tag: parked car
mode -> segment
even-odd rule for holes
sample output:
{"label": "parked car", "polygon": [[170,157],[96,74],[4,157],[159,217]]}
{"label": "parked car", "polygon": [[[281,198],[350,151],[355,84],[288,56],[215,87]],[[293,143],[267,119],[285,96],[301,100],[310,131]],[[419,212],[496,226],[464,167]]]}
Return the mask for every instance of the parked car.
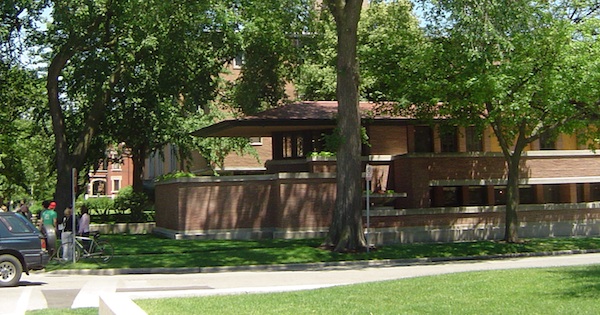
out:
{"label": "parked car", "polygon": [[47,241],[45,236],[30,222],[23,216],[19,214],[10,212],[0,212],[0,287],[17,286],[24,271],[27,275],[32,270],[39,270],[44,268],[48,262],[50,255],[47,248]]}

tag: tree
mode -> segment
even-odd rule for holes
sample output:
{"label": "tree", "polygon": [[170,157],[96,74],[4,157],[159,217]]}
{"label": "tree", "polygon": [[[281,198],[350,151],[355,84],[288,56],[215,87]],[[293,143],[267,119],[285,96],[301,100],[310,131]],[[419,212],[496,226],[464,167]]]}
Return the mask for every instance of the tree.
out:
{"label": "tree", "polygon": [[124,70],[127,59],[110,58],[119,56],[115,50],[127,43],[125,21],[131,18],[127,7],[117,1],[57,1],[52,4],[52,24],[48,25],[48,29],[43,43],[51,47],[46,87],[53,132],[55,136],[55,146],[57,177],[57,183],[55,193],[59,215],[72,200],[72,169],[82,170],[90,157],[89,152],[99,131],[100,125],[105,116],[107,105],[111,102],[115,86]]}
{"label": "tree", "polygon": [[4,2],[0,3],[0,200],[9,198],[13,200],[34,197],[39,199],[47,197],[50,160],[52,160],[51,149],[46,145],[49,135],[44,129],[47,125],[41,118],[39,113],[44,104],[43,93],[43,82],[37,75],[34,69],[29,65],[26,57],[29,51],[29,35],[35,32],[35,23],[38,19],[45,5],[44,1],[29,0]]}
{"label": "tree", "polygon": [[[195,145],[190,134],[193,121],[205,121],[202,117],[210,113],[210,103],[216,96],[219,86],[219,74],[224,64],[234,57],[239,40],[236,31],[237,19],[233,14],[228,12],[228,1],[216,1],[182,5],[181,2],[147,1],[131,9],[136,11],[136,22],[131,25],[132,37],[139,42],[137,50],[131,56],[135,61],[130,68],[123,74],[119,83],[113,110],[107,119],[108,131],[117,143],[123,142],[131,149],[134,168],[133,187],[136,192],[142,192],[143,167],[148,154],[155,151],[162,151],[168,143],[176,146],[179,157],[183,160]],[[175,19],[179,23],[171,23]]]}
{"label": "tree", "polygon": [[295,68],[303,61],[303,45],[305,41],[306,34],[310,32],[314,17],[314,0],[300,0],[252,1],[240,0],[237,9],[240,20],[240,32],[242,43],[237,57],[243,59],[242,72],[233,84],[232,97],[233,103],[245,114],[252,114],[279,105],[287,100],[286,89],[286,81],[290,81]]}
{"label": "tree", "polygon": [[492,0],[480,1],[444,0],[431,2],[429,37],[434,47],[431,66],[427,71],[430,75],[428,93],[433,100],[426,106],[429,112],[446,117],[450,123],[462,125],[490,126],[498,140],[507,166],[507,193],[505,241],[518,242],[518,228],[519,182],[524,171],[521,158],[528,145],[544,136],[552,138],[561,133],[578,133],[583,136],[597,130],[600,99],[600,45],[598,38],[600,4],[596,1],[513,1],[509,2]]}
{"label": "tree", "polygon": [[329,0],[324,2],[332,13],[336,22],[337,42],[337,71],[338,128],[340,137],[344,139],[340,144],[337,154],[337,171],[336,175],[337,191],[336,203],[329,232],[325,244],[332,246],[334,251],[349,251],[362,250],[367,246],[363,231],[362,218],[362,187],[361,176],[362,172],[361,159],[361,119],[359,111],[359,74],[357,57],[358,27],[362,6],[362,0]]}
{"label": "tree", "polygon": [[396,0],[392,1],[376,1],[370,2],[369,7],[361,20],[359,31],[359,56],[361,67],[361,89],[363,97],[372,101],[387,101],[392,99],[399,101],[407,102],[420,95],[421,85],[426,84],[428,75],[424,72],[429,64],[429,45],[417,18],[412,12],[413,6],[409,0]]}

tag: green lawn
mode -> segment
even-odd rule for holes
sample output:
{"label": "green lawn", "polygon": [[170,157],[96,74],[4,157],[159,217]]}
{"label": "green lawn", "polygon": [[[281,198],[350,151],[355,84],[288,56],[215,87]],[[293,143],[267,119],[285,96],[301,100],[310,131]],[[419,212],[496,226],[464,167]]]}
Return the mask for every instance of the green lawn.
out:
{"label": "green lawn", "polygon": [[305,291],[269,294],[252,294],[188,298],[177,298],[135,301],[149,314],[329,314],[597,314],[600,295],[600,266],[562,268],[507,270],[463,273],[372,283]]}
{"label": "green lawn", "polygon": [[115,246],[115,258],[107,264],[97,264],[92,261],[83,260],[76,264],[63,265],[53,262],[48,266],[47,270],[68,269],[108,268],[195,267],[277,264],[329,262],[356,260],[408,259],[419,258],[439,258],[543,252],[570,250],[587,250],[600,249],[600,238],[563,238],[526,240],[520,244],[509,244],[501,242],[487,241],[437,244],[407,244],[382,246],[368,253],[340,254],[318,248],[323,240],[317,239],[291,240],[267,240],[245,241],[223,240],[179,240],[165,239],[150,235],[104,235],[100,238],[108,240]]}
{"label": "green lawn", "polygon": [[[271,294],[149,300],[135,301],[151,314],[281,314],[477,314],[481,313],[532,314],[597,314],[597,301],[600,297],[600,266],[477,272],[436,276],[331,288],[311,291]],[[270,240],[248,241],[210,240],[171,240],[148,235],[102,235],[115,246],[115,258],[108,265],[100,265],[86,261],[64,265],[53,263],[48,267],[48,271],[69,268],[132,268],[155,267],[192,267],[326,262],[353,260],[402,259],[516,254],[574,250],[600,250],[600,238],[563,238],[526,240],[520,244],[487,241],[440,244],[410,244],[383,246],[369,253],[344,254],[334,253],[318,248],[322,240]],[[37,310],[27,314],[97,314],[97,309],[62,310]]]}

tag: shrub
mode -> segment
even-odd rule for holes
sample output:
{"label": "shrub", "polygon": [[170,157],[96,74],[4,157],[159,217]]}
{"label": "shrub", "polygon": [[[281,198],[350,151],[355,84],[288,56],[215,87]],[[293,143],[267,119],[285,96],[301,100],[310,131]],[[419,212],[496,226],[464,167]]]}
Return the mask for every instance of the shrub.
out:
{"label": "shrub", "polygon": [[144,192],[140,193],[134,192],[132,186],[127,186],[129,187],[122,188],[117,196],[114,201],[115,209],[123,214],[127,211],[131,211],[130,212],[129,222],[146,222],[147,220],[146,216],[144,212],[148,206],[148,197]]}
{"label": "shrub", "polygon": [[106,197],[96,197],[94,198],[90,198],[82,201],[80,206],[83,205],[87,206],[90,215],[94,215],[100,217],[102,221],[108,221],[109,216],[111,212],[114,208],[114,202],[112,198]]}

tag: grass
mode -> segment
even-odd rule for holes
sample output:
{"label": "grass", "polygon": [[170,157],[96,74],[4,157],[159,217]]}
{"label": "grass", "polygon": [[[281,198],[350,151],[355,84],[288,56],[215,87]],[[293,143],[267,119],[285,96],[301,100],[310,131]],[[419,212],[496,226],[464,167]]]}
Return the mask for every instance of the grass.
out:
{"label": "grass", "polygon": [[107,264],[99,264],[84,259],[76,264],[60,264],[53,262],[47,267],[48,271],[63,269],[140,268],[156,268],[203,267],[249,265],[260,265],[368,260],[428,258],[439,258],[545,252],[571,250],[587,250],[600,249],[600,238],[571,238],[531,239],[518,244],[490,241],[430,244],[405,244],[382,246],[368,253],[335,253],[319,248],[322,239],[284,240],[257,240],[247,241],[225,240],[176,240],[160,238],[152,235],[103,235],[102,238],[111,242],[115,249],[115,257]]}
{"label": "grass", "polygon": [[597,314],[598,310],[597,302],[600,297],[600,266],[538,269],[505,270],[463,273],[353,285],[306,291],[290,292],[284,293],[161,299],[135,301],[149,314],[187,314],[191,313],[198,314]]}
{"label": "grass", "polygon": [[[564,268],[474,272],[365,284],[308,291],[272,294],[141,300],[135,301],[150,314],[184,314],[188,313],[221,314],[386,314],[478,313],[541,314],[597,314],[597,301],[600,296],[600,266]],[[109,264],[101,265],[88,261],[64,265],[52,263],[47,267],[49,271],[68,268],[110,268],[190,267],[327,262],[354,260],[400,259],[517,254],[573,250],[600,250],[600,238],[571,238],[531,239],[519,244],[489,241],[437,244],[407,244],[383,246],[369,253],[340,254],[320,249],[321,239],[240,241],[226,240],[171,240],[149,235],[102,235],[115,246],[115,257]],[[97,314],[98,308],[45,310],[27,312],[27,314],[51,315],[56,314]]]}

